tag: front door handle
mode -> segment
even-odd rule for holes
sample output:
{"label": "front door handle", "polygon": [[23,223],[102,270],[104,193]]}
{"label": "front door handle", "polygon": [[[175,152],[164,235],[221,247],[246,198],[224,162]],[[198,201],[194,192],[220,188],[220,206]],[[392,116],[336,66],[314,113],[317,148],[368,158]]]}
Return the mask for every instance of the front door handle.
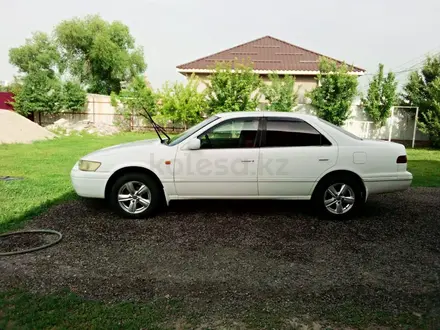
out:
{"label": "front door handle", "polygon": [[243,160],[240,162],[244,163],[248,163],[252,162],[253,164],[254,160]]}

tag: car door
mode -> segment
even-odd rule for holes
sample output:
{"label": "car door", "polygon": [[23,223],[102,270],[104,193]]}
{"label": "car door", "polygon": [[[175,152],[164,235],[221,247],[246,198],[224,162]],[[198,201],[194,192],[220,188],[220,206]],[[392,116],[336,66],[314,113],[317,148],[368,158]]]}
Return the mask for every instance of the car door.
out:
{"label": "car door", "polygon": [[199,150],[178,150],[176,155],[174,171],[174,178],[177,196],[205,198],[216,197],[258,196],[257,177],[259,150],[258,148],[261,134],[259,127],[260,119],[253,117],[226,119],[196,137],[201,141]]}
{"label": "car door", "polygon": [[336,164],[337,156],[337,146],[332,144],[327,138],[311,125],[302,119],[282,117],[266,117],[264,120],[258,172],[258,187],[260,196],[275,196],[305,199],[309,197],[314,183],[321,174]]}

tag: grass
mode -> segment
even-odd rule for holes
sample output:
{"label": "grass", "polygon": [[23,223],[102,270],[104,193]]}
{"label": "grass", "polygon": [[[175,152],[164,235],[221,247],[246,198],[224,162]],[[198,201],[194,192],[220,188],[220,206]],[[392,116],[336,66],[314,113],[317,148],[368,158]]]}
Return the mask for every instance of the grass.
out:
{"label": "grass", "polygon": [[431,187],[440,187],[440,150],[420,149],[413,149],[407,148],[408,158],[408,170],[412,173],[414,178],[412,185],[420,187],[420,186]]}
{"label": "grass", "polygon": [[[0,293],[0,329],[161,329],[299,329],[312,329],[315,322],[321,325],[323,329],[345,328],[350,327],[355,329],[389,327],[393,329],[436,329],[440,321],[438,315],[419,314],[408,312],[401,313],[386,311],[376,308],[363,307],[349,301],[342,304],[330,304],[318,313],[304,309],[301,305],[294,301],[284,306],[274,305],[263,301],[257,302],[240,316],[233,319],[229,317],[223,318],[221,314],[213,317],[194,312],[186,307],[183,300],[171,298],[154,299],[148,302],[140,303],[130,302],[106,303],[82,298],[66,290],[62,292],[43,296],[38,294],[16,290]],[[299,313],[298,317],[291,313],[295,311]]]}
{"label": "grass", "polygon": [[180,307],[180,301],[171,299],[158,300],[143,304],[127,303],[106,304],[101,302],[82,299],[74,294],[66,291],[61,293],[43,296],[17,291],[6,293],[0,293],[0,329],[128,329],[163,329],[166,322],[172,317],[177,318]]}
{"label": "grass", "polygon": [[0,181],[0,203],[1,207],[0,218],[0,232],[17,225],[24,219],[40,213],[48,207],[56,203],[69,199],[76,198],[71,185],[69,173],[76,161],[81,157],[92,151],[105,147],[121,143],[156,137],[155,133],[128,133],[105,137],[93,136],[75,136],[58,138],[53,140],[28,144],[6,145],[0,143],[0,176],[24,177],[22,181]]}

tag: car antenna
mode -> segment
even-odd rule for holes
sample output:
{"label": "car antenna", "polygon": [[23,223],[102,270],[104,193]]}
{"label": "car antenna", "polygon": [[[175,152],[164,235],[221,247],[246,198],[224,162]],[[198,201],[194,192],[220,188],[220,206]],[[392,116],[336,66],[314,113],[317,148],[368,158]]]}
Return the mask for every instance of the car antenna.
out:
{"label": "car antenna", "polygon": [[150,120],[153,127],[161,142],[162,144],[165,139],[162,139],[160,133],[164,134],[169,141],[170,139],[170,138],[167,134],[164,128],[157,124],[153,119],[149,113],[145,108],[144,110],[148,116],[149,120]]}

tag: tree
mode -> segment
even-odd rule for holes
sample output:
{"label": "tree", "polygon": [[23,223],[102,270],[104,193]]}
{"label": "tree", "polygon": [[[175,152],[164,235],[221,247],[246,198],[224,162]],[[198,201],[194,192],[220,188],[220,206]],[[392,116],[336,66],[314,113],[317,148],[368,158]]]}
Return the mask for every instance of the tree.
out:
{"label": "tree", "polygon": [[357,86],[358,84],[356,76],[350,75],[346,64],[338,65],[334,61],[322,58],[319,64],[320,71],[317,77],[318,83],[318,87],[306,94],[312,100],[311,104],[316,108],[318,116],[336,125],[342,126],[348,118],[350,113],[350,107],[357,92]]}
{"label": "tree", "polygon": [[207,110],[207,103],[204,93],[199,93],[197,89],[200,80],[194,75],[192,75],[185,86],[183,83],[177,82],[171,85],[168,83],[165,84],[159,94],[160,101],[160,105],[159,109],[161,116],[174,122],[175,123],[180,123],[184,125],[185,129],[189,126],[195,124],[201,120],[203,112]]}
{"label": "tree", "polygon": [[282,80],[277,74],[273,73],[269,75],[270,81],[270,85],[263,84],[261,88],[262,93],[269,102],[268,110],[277,111],[282,111],[286,112],[291,111],[296,105],[298,96],[294,89],[295,78],[286,74]]}
{"label": "tree", "polygon": [[61,52],[62,63],[73,76],[78,78],[81,83],[86,85],[88,92],[108,95],[112,92],[119,93],[122,81],[128,81],[145,71],[146,67],[142,47],[135,47],[135,40],[131,35],[127,26],[117,21],[108,23],[96,14],[83,19],[77,18],[61,22],[55,29],[56,42]]}
{"label": "tree", "polygon": [[117,102],[121,102],[123,108],[121,114],[127,118],[133,116],[131,115],[141,116],[149,120],[149,115],[154,116],[157,110],[156,108],[157,96],[151,88],[146,83],[142,75],[138,75],[131,80],[125,89],[121,90],[119,94],[113,92],[111,95],[111,101],[113,106],[117,106]]}
{"label": "tree", "polygon": [[12,103],[17,112],[26,115],[32,112],[42,112],[55,113],[63,110],[76,111],[83,109],[86,101],[86,93],[79,84],[72,81],[63,81],[61,79],[64,69],[58,49],[54,41],[47,34],[40,32],[35,32],[22,46],[10,49],[9,54],[10,63],[16,66],[22,75],[12,86],[11,90],[14,94],[14,101]]}
{"label": "tree", "polygon": [[66,110],[69,111],[78,111],[83,110],[86,102],[86,92],[76,83],[69,81],[63,83],[58,78],[51,78],[45,71],[32,72],[26,75],[20,80],[11,85],[11,90],[14,94],[14,101],[11,102],[17,112],[25,116],[32,112],[49,113],[55,113]]}
{"label": "tree", "polygon": [[79,111],[84,110],[85,103],[87,102],[87,94],[85,90],[81,86],[78,82],[71,81],[67,81],[63,83],[62,88],[61,101],[62,99],[62,109],[68,111]]}
{"label": "tree", "polygon": [[384,64],[379,64],[379,70],[370,83],[368,88],[367,97],[362,99],[366,112],[377,126],[382,127],[386,122],[390,115],[391,109],[397,98],[397,83],[394,74],[390,71],[385,78],[383,67],[384,69]]}
{"label": "tree", "polygon": [[208,107],[212,113],[236,111],[251,111],[255,110],[259,102],[259,96],[256,91],[261,85],[261,80],[258,75],[253,71],[252,67],[243,63],[232,62],[228,63],[217,63],[215,70],[210,76],[207,91],[207,97]]}
{"label": "tree", "polygon": [[440,100],[440,56],[436,57],[427,57],[421,70],[410,73],[408,81],[404,87],[401,96],[401,103],[410,106],[419,107],[419,129],[424,133],[429,135],[431,141],[435,147],[440,147],[440,130],[439,126],[440,116],[439,106]]}
{"label": "tree", "polygon": [[427,94],[430,99],[431,97],[431,103],[428,109],[427,109],[422,113],[423,121],[419,125],[420,130],[425,133],[429,135],[433,146],[440,149],[440,77],[438,77],[430,83],[427,88]]}
{"label": "tree", "polygon": [[15,110],[19,113],[25,116],[32,112],[36,112],[55,113],[61,110],[62,106],[61,93],[62,86],[58,79],[50,78],[46,72],[42,71],[34,71],[36,72],[31,72],[22,78],[21,83],[21,87],[14,92],[14,102],[12,102]]}
{"label": "tree", "polygon": [[19,72],[26,74],[34,73],[38,71],[43,72],[50,78],[54,78],[55,76],[63,71],[60,65],[61,58],[56,45],[52,39],[45,33],[37,32],[32,34],[32,38],[25,39],[25,44],[19,47],[9,49],[9,60],[11,64],[16,66]]}

